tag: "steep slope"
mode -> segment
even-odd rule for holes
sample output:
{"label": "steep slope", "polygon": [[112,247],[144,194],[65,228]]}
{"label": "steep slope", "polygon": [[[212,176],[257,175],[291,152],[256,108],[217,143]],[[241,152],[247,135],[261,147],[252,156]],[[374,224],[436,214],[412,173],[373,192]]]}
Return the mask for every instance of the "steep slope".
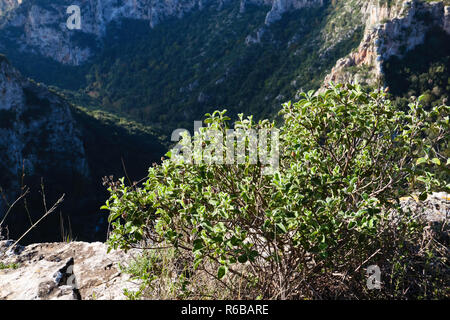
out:
{"label": "steep slope", "polygon": [[44,208],[41,186],[43,183],[46,204],[49,208],[63,193],[66,198],[56,213],[48,218],[24,240],[29,243],[35,239],[51,241],[61,240],[60,223],[64,223],[66,230],[79,239],[90,240],[105,239],[106,219],[99,209],[106,196],[106,192],[102,182],[102,177],[112,175],[119,178],[126,175],[131,179],[136,180],[143,177],[148,167],[162,156],[166,149],[159,141],[156,134],[144,127],[108,114],[90,111],[72,106],[56,92],[53,92],[45,86],[24,78],[11,65],[5,57],[0,54],[0,185],[2,189],[0,200],[0,216],[4,215],[6,207],[18,197],[23,186],[29,187],[31,192],[25,201],[16,205],[3,226],[8,226],[9,236],[17,238],[34,222],[43,214]]}
{"label": "steep slope", "polygon": [[[66,191],[70,185],[70,190],[74,191],[89,183],[90,171],[87,163],[87,159],[80,132],[77,127],[68,103],[44,87],[22,77],[19,72],[12,67],[5,57],[1,55],[0,60],[0,166],[1,173],[0,184],[5,194],[5,198],[0,199],[0,211],[3,215],[7,202],[11,204],[20,193],[22,185],[26,184],[33,188],[34,192],[30,200],[31,204],[37,201],[41,176],[47,188],[47,195],[49,202]],[[22,214],[11,215],[10,221],[18,225],[17,231],[22,231],[31,221],[35,221],[40,212],[32,211],[29,218]]]}
{"label": "steep slope", "polygon": [[48,173],[69,172],[73,175],[69,178],[74,180],[76,176],[85,177],[89,176],[89,172],[85,152],[81,138],[70,110],[69,104],[42,86],[23,78],[10,64],[5,57],[0,56],[0,118],[1,122],[0,131],[0,140],[1,158],[0,165],[2,169],[2,185],[10,189],[19,188],[17,177],[21,176],[23,170],[28,176],[37,173]]}
{"label": "steep slope", "polygon": [[419,45],[414,49],[408,52],[401,58],[394,56],[383,63],[385,85],[390,88],[390,92],[396,99],[397,105],[401,108],[407,108],[410,97],[423,95],[422,104],[428,108],[436,105],[449,104],[450,88],[450,34],[441,29],[437,28],[429,31],[426,36],[423,44]]}
{"label": "steep slope", "polygon": [[[99,107],[112,112],[126,114],[136,120],[164,131],[166,135],[178,127],[191,128],[193,122],[212,109],[228,108],[232,115],[242,112],[260,117],[271,117],[275,115],[281,103],[294,98],[298,90],[316,89],[330,81],[339,82],[357,81],[371,85],[385,82],[383,66],[392,57],[402,57],[424,41],[426,33],[435,28],[450,32],[450,10],[447,2],[432,2],[425,0],[349,0],[185,0],[169,1],[131,0],[111,1],[25,0],[1,20],[0,45],[24,74],[39,81],[76,92],[72,101]],[[69,4],[81,5],[82,30],[69,30],[65,24],[68,15],[65,10]]]}

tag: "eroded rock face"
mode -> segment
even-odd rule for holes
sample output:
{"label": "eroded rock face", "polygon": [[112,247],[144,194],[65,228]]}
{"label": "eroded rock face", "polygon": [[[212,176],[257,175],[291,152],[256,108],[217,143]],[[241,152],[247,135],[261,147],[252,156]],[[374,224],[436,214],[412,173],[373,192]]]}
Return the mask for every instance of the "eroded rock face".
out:
{"label": "eroded rock face", "polygon": [[[427,222],[426,229],[432,232],[435,238],[444,243],[449,243],[450,239],[450,229],[449,225],[450,217],[450,194],[443,192],[436,192],[428,196],[426,200],[422,201],[415,195],[410,197],[401,198],[400,203],[402,210],[412,218],[418,220]],[[394,224],[398,219],[395,214],[392,216]]]}
{"label": "eroded rock face", "polygon": [[401,198],[400,201],[402,208],[409,211],[413,213],[414,217],[423,218],[431,224],[442,224],[449,221],[450,217],[450,194],[443,192],[437,192],[428,196],[425,201],[421,201],[416,197],[411,197]]}
{"label": "eroded rock face", "polygon": [[443,2],[424,3],[416,0],[402,1],[395,1],[391,6],[379,6],[377,2],[369,2],[367,6],[363,7],[364,18],[366,22],[364,38],[357,50],[346,57],[339,59],[329,75],[325,78],[324,83],[335,82],[345,83],[354,82],[373,84],[382,79],[383,75],[382,63],[394,55],[400,57],[424,42],[425,37],[428,31],[435,27],[441,28],[450,34],[450,7],[444,6]]}
{"label": "eroded rock face", "polygon": [[[68,65],[80,65],[90,58],[105,34],[107,25],[111,22],[125,18],[149,21],[149,26],[153,27],[168,17],[182,17],[185,13],[197,8],[201,9],[205,3],[217,0],[182,0],[164,1],[142,0],[75,0],[35,1],[25,0],[14,10],[10,10],[8,18],[4,20],[3,32],[5,37],[0,43],[0,51],[3,46],[7,46],[6,42],[12,42],[14,46],[28,53],[37,53]],[[66,11],[70,5],[79,5],[81,12],[81,30],[69,30],[66,23],[69,15]]]}
{"label": "eroded rock face", "polygon": [[94,299],[103,300],[118,300],[127,299],[122,290],[138,290],[139,283],[130,280],[129,275],[122,273],[118,264],[125,265],[139,253],[137,250],[131,250],[126,253],[122,251],[112,251],[107,254],[107,245],[99,242],[93,243],[80,242],[62,243],[49,243],[35,244],[24,247],[17,246],[11,250],[12,241],[0,241],[0,262],[8,267],[0,270],[0,300],[90,300]]}

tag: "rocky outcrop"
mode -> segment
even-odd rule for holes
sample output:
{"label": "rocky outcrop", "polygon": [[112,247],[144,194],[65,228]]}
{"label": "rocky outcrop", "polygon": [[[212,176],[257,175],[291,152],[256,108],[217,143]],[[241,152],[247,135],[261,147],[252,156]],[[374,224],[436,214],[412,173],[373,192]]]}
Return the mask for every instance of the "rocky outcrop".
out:
{"label": "rocky outcrop", "polygon": [[[37,84],[22,77],[18,71],[12,67],[4,56],[0,56],[0,184],[5,191],[9,191],[12,196],[20,190],[20,178],[24,173],[28,176],[39,175],[44,176],[50,172],[54,175],[65,174],[68,179],[74,176],[87,177],[89,173],[84,147],[70,110],[68,103],[42,85]],[[0,216],[3,212],[3,199],[0,199]]]}
{"label": "rocky outcrop", "polygon": [[424,219],[431,224],[437,223],[442,224],[449,221],[450,217],[450,194],[443,192],[436,192],[428,196],[426,200],[422,201],[416,196],[401,198],[400,203],[403,209],[409,211],[413,213],[414,217]]}
{"label": "rocky outcrop", "polygon": [[271,9],[268,13],[265,20],[265,25],[269,25],[276,21],[280,20],[285,12],[292,10],[305,8],[310,7],[321,6],[325,5],[323,0],[274,0]]}
{"label": "rocky outcrop", "polygon": [[325,84],[331,82],[344,82],[375,83],[382,80],[383,74],[382,66],[384,61],[395,55],[401,57],[406,53],[424,42],[425,37],[428,31],[435,27],[441,28],[450,34],[450,7],[444,5],[442,1],[438,2],[426,3],[417,0],[409,1],[403,1],[399,0],[390,5],[379,5],[379,1],[371,1],[363,10],[363,15],[366,22],[364,38],[357,50],[353,52],[348,56],[338,60],[331,72],[325,79]]}
{"label": "rocky outcrop", "polygon": [[[450,229],[449,225],[450,219],[450,194],[443,192],[436,192],[428,196],[426,200],[421,201],[416,194],[410,197],[401,198],[400,203],[402,210],[408,214],[413,219],[426,222],[425,230],[432,233],[435,239],[439,239],[443,243],[450,243]],[[398,220],[398,216],[394,213],[391,217],[394,224]]]}
{"label": "rocky outcrop", "polygon": [[0,300],[105,300],[118,300],[127,299],[122,290],[137,290],[139,283],[130,280],[130,276],[122,272],[119,265],[124,266],[138,254],[138,250],[131,250],[126,253],[122,251],[112,251],[107,254],[107,245],[99,242],[93,243],[80,242],[62,243],[49,243],[35,244],[24,247],[18,246],[11,248],[12,241],[0,241],[0,294]]}

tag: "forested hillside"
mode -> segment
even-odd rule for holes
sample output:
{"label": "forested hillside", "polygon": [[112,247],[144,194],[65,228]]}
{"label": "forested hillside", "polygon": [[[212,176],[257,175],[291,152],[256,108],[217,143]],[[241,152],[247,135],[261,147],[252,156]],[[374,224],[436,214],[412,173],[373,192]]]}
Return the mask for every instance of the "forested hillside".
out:
{"label": "forested hillside", "polygon": [[[10,45],[5,48],[12,61],[25,74],[45,83],[78,92],[78,102],[89,99],[91,104],[113,112],[121,112],[137,120],[170,133],[175,128],[182,127],[191,128],[193,120],[200,120],[213,107],[227,107],[234,116],[240,112],[257,114],[260,118],[274,116],[283,102],[293,98],[299,89],[317,89],[337,59],[347,54],[359,44],[364,30],[361,9],[338,2],[325,1],[323,6],[308,7],[284,13],[281,19],[266,26],[267,6],[247,4],[242,11],[240,1],[231,1],[224,4],[220,11],[214,3],[209,3],[201,10],[195,10],[186,14],[181,18],[169,18],[150,29],[147,21],[130,19],[114,20],[107,26],[105,36],[96,44],[91,35],[80,32],[74,34],[71,40],[83,47],[95,48],[93,58],[80,66],[65,65],[31,51],[24,54],[18,46]],[[13,44],[15,30],[7,27],[3,42]]]}

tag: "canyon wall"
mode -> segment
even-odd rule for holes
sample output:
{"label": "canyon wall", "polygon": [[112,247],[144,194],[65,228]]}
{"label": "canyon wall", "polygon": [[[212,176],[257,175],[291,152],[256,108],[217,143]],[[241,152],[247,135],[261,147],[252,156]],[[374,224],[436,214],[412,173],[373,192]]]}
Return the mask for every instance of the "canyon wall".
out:
{"label": "canyon wall", "polygon": [[364,18],[366,22],[364,37],[358,48],[348,56],[338,60],[331,72],[325,79],[324,83],[335,82],[355,82],[372,84],[382,80],[383,74],[383,62],[394,56],[402,57],[406,53],[424,42],[427,32],[433,28],[441,28],[450,34],[450,7],[441,2],[424,3],[416,0],[411,1],[397,1],[392,6],[379,5],[379,1],[371,2],[363,9]]}
{"label": "canyon wall", "polygon": [[[9,190],[10,202],[20,191],[20,183],[22,175],[28,176],[49,174],[56,175],[64,173],[69,179],[74,176],[87,177],[89,173],[85,152],[81,138],[68,104],[57,95],[52,93],[44,86],[23,78],[19,72],[13,68],[4,56],[0,56],[0,173],[1,171],[0,184],[4,190]],[[4,209],[3,199],[0,199],[0,209]],[[5,211],[0,210],[0,215]]]}

